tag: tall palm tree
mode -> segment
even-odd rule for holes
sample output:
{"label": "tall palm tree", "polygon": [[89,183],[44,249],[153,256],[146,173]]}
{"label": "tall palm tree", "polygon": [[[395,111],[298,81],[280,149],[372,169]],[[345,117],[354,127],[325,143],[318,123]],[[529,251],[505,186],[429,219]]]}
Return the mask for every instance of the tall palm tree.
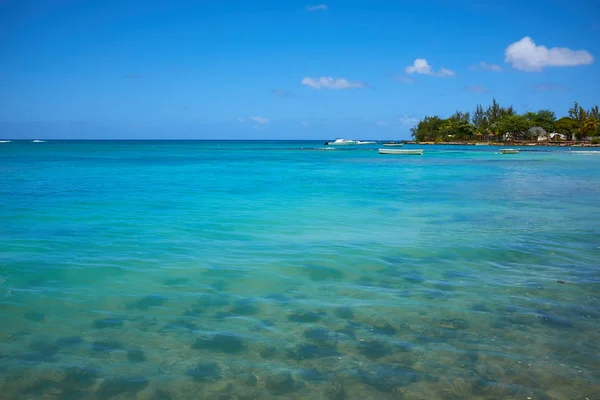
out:
{"label": "tall palm tree", "polygon": [[595,118],[591,116],[584,120],[581,128],[580,129],[580,136],[582,139],[588,136],[595,136],[598,131],[598,129],[599,121]]}

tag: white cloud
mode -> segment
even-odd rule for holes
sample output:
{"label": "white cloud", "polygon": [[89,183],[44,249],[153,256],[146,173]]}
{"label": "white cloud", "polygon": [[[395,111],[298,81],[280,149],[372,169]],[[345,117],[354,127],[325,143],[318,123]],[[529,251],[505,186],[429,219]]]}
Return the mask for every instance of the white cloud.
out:
{"label": "white cloud", "polygon": [[502,67],[496,64],[489,64],[483,61],[482,60],[479,64],[470,66],[470,69],[475,70],[485,70],[495,72],[501,72],[503,71]]}
{"label": "white cloud", "polygon": [[376,123],[375,121],[376,125],[381,126],[385,126],[389,125],[388,122],[384,121],[376,121]]}
{"label": "white cloud", "polygon": [[405,72],[408,74],[417,73],[421,74],[430,75],[432,74],[432,69],[431,67],[425,59],[416,59],[413,64],[412,66],[409,66],[405,68]]}
{"label": "white cloud", "polygon": [[269,123],[269,119],[259,116],[253,116],[249,118],[251,119],[257,123],[260,124],[267,124]]}
{"label": "white cloud", "polygon": [[320,4],[316,5],[308,6],[306,7],[309,12],[320,11],[325,11],[328,9],[328,5],[326,4]]}
{"label": "white cloud", "polygon": [[485,62],[481,61],[483,62],[480,62],[480,67],[483,69],[495,72],[501,72],[503,71],[502,67],[496,64],[489,64]]}
{"label": "white cloud", "polygon": [[451,76],[455,76],[455,74],[454,72],[450,70],[445,68],[441,68],[439,72],[438,71],[437,76],[444,77]]}
{"label": "white cloud", "polygon": [[364,88],[368,86],[366,83],[359,81],[348,81],[347,79],[339,78],[324,77],[316,78],[304,77],[301,82],[304,85],[315,88],[320,89],[320,88],[339,89]]}
{"label": "white cloud", "polygon": [[237,119],[236,117],[237,121],[241,123],[245,123],[246,121],[246,119],[245,118],[237,117]]}
{"label": "white cloud", "polygon": [[415,125],[418,121],[416,118],[407,116],[402,116],[398,118],[399,123],[402,125],[407,126],[411,126]]}
{"label": "white cloud", "polygon": [[525,71],[540,71],[545,67],[562,67],[592,64],[594,60],[593,56],[588,52],[584,50],[573,50],[566,48],[562,48],[554,47],[549,49],[544,46],[537,46],[531,38],[527,36],[522,39],[508,46],[505,51],[505,61],[511,63],[514,68]]}
{"label": "white cloud", "polygon": [[405,68],[405,72],[408,74],[412,74],[414,73],[433,76],[444,77],[455,76],[455,73],[449,69],[443,68],[436,72],[428,63],[426,59],[416,59],[412,65]]}
{"label": "white cloud", "polygon": [[473,93],[488,93],[488,90],[484,87],[480,85],[472,85],[465,87],[464,90]]}

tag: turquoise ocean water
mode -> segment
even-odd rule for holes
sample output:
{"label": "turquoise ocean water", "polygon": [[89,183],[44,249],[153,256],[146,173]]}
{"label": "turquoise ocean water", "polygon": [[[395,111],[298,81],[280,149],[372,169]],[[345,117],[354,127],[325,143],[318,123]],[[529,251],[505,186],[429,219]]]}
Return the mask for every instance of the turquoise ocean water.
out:
{"label": "turquoise ocean water", "polygon": [[320,142],[13,142],[0,144],[0,399],[301,399],[598,399],[600,378],[600,152],[528,147],[516,155],[500,155],[495,147],[426,146],[424,156],[379,156],[376,146],[329,150]]}

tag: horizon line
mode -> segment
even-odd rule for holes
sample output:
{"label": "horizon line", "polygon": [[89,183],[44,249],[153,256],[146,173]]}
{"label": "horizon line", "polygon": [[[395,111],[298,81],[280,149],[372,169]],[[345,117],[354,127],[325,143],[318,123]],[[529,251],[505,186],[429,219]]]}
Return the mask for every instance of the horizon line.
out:
{"label": "horizon line", "polygon": [[[333,139],[254,139],[163,139],[165,138],[157,139],[146,139],[142,138],[130,139],[108,138],[84,139],[62,138],[23,138],[18,139],[4,138],[0,138],[0,141],[32,141],[36,140],[49,141],[329,141]],[[390,141],[394,140],[399,141],[412,141],[407,139],[361,139],[359,140],[372,141]]]}

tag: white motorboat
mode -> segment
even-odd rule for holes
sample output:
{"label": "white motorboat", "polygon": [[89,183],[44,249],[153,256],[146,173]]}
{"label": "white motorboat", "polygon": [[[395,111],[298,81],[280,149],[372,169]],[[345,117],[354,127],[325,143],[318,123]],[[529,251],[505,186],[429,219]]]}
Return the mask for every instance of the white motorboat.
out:
{"label": "white motorboat", "polygon": [[423,153],[423,149],[412,149],[408,150],[398,149],[379,149],[379,154],[384,154],[405,155],[422,155]]}
{"label": "white motorboat", "polygon": [[360,145],[376,144],[376,142],[374,141],[357,141],[357,144]]}
{"label": "white motorboat", "polygon": [[384,143],[383,146],[390,147],[401,147],[405,144],[401,143],[395,143],[392,142],[388,143]]}
{"label": "white motorboat", "polygon": [[325,145],[334,146],[343,146],[356,145],[359,143],[358,142],[353,140],[339,139],[334,140],[336,141],[330,142],[326,142]]}

